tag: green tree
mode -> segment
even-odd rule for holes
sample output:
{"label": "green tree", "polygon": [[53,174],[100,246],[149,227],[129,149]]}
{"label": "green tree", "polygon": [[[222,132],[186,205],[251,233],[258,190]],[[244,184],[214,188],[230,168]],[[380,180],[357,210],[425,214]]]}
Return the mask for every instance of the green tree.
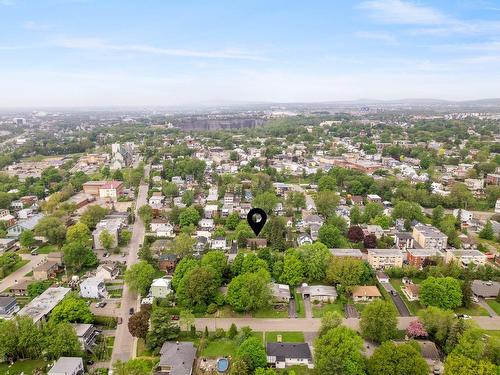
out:
{"label": "green tree", "polygon": [[254,207],[257,207],[262,209],[268,214],[272,213],[274,209],[279,202],[278,198],[274,193],[270,192],[263,192],[263,193],[256,195],[252,203]]}
{"label": "green tree", "polygon": [[113,365],[113,373],[116,375],[150,375],[152,372],[153,364],[150,360],[142,358],[135,358],[129,360],[125,362],[118,359]]}
{"label": "green tree", "polygon": [[419,312],[419,317],[426,330],[428,333],[431,340],[436,342],[438,345],[443,346],[447,339],[450,332],[451,328],[456,320],[452,311],[446,310],[442,310],[436,307],[431,306]]}
{"label": "green tree", "polygon": [[488,220],[486,224],[482,230],[478,234],[480,238],[488,240],[493,240],[494,238],[494,232],[492,224],[490,220]]}
{"label": "green tree", "polygon": [[421,354],[419,345],[415,342],[405,343],[407,344],[397,345],[390,341],[386,341],[379,347],[375,350],[373,355],[368,361],[368,375],[426,375],[430,372],[428,366]]}
{"label": "green tree", "polygon": [[267,240],[270,246],[275,249],[282,251],[286,249],[286,223],[284,218],[280,216],[271,216],[268,220],[263,229],[262,234]]}
{"label": "green tree", "polygon": [[182,309],[179,315],[179,326],[185,330],[183,331],[189,331],[192,325],[193,326],[195,322],[195,315],[191,312],[193,311],[186,309]]}
{"label": "green tree", "polygon": [[361,212],[359,208],[359,206],[355,205],[351,208],[350,213],[350,219],[351,225],[355,225],[361,223],[361,216],[362,218]]}
{"label": "green tree", "polygon": [[347,257],[333,257],[331,260],[326,272],[326,279],[329,284],[340,284],[346,291],[351,292],[354,286],[361,285],[366,274],[366,267],[363,261],[358,259]]}
{"label": "green tree", "polygon": [[90,205],[82,215],[79,221],[84,224],[91,230],[95,229],[96,225],[110,212],[107,208],[96,205]]}
{"label": "green tree", "polygon": [[342,316],[339,312],[335,311],[330,311],[325,313],[321,319],[321,326],[318,334],[320,337],[327,333],[332,329],[336,328],[342,324]]}
{"label": "green tree", "polygon": [[246,247],[247,245],[247,240],[254,237],[254,234],[252,230],[246,221],[240,221],[240,222],[237,226],[233,234],[233,239],[237,241],[239,247]]}
{"label": "green tree", "polygon": [[87,226],[83,222],[79,222],[69,227],[66,233],[66,242],[78,242],[85,246],[91,246],[92,242],[91,232]]}
{"label": "green tree", "polygon": [[187,227],[191,225],[197,225],[199,220],[200,220],[200,216],[199,212],[195,208],[191,206],[182,211],[179,216],[179,222],[182,228],[183,227]]}
{"label": "green tree", "polygon": [[180,257],[184,257],[193,254],[193,248],[196,243],[196,239],[185,233],[180,233],[173,241],[171,250]]}
{"label": "green tree", "polygon": [[212,302],[220,285],[220,277],[214,269],[210,267],[205,267],[199,266],[188,271],[181,280],[177,289],[177,300],[181,306],[203,310]]}
{"label": "green tree", "polygon": [[[271,368],[264,368],[260,367],[255,370],[254,375],[275,375],[277,374],[275,370]],[[293,371],[292,369],[291,371]]]}
{"label": "green tree", "polygon": [[52,311],[49,319],[56,323],[62,322],[79,323],[92,323],[94,319],[89,307],[83,299],[72,296],[63,299]]}
{"label": "green tree", "polygon": [[288,205],[298,211],[299,210],[303,208],[306,208],[306,201],[305,194],[302,192],[293,191],[288,193],[287,199],[286,201],[287,205]]}
{"label": "green tree", "polygon": [[322,215],[326,218],[329,218],[335,216],[335,211],[340,199],[336,192],[331,191],[327,190],[323,191],[317,193],[315,200],[316,208],[318,213]]}
{"label": "green tree", "polygon": [[370,303],[364,308],[361,314],[360,327],[362,336],[366,339],[379,343],[381,343],[395,337],[397,330],[397,311],[391,302],[379,300]]}
{"label": "green tree", "polygon": [[180,330],[179,326],[173,321],[168,309],[161,307],[154,307],[151,314],[151,328],[146,337],[146,344],[149,350],[159,349],[165,341],[169,341],[174,340],[178,337]]}
{"label": "green tree", "polygon": [[27,289],[28,296],[31,300],[32,299],[40,295],[41,294],[51,286],[52,282],[48,280],[44,280],[42,281],[34,281],[28,284]]}
{"label": "green tree", "polygon": [[29,230],[25,230],[20,234],[19,239],[20,245],[24,248],[29,248],[33,246],[35,242],[34,234],[33,231]]}
{"label": "green tree", "polygon": [[326,175],[327,176],[322,176],[318,181],[318,191],[335,191],[337,187],[336,179],[333,177]]}
{"label": "green tree", "polygon": [[195,268],[199,265],[198,261],[194,259],[189,257],[185,257],[178,263],[175,269],[172,279],[172,286],[176,291],[184,276],[191,270]]}
{"label": "green tree", "polygon": [[202,266],[206,266],[210,267],[215,270],[221,281],[222,281],[222,277],[227,267],[227,258],[223,251],[209,251],[203,255],[200,262]]}
{"label": "green tree", "polygon": [[141,295],[146,295],[150,287],[152,282],[155,277],[156,272],[154,268],[148,263],[144,261],[140,261],[139,263],[133,264],[130,268],[126,270],[124,275],[124,279],[131,291],[139,293]]}
{"label": "green tree", "polygon": [[237,212],[233,212],[226,218],[225,227],[229,230],[235,230],[236,228],[240,222],[240,218],[238,213]]}
{"label": "green tree", "polygon": [[45,324],[42,329],[43,337],[43,349],[45,355],[50,359],[58,359],[63,356],[73,357],[82,355],[81,344],[72,325],[66,322],[56,323],[49,321],[49,323]]}
{"label": "green tree", "polygon": [[315,340],[315,371],[319,374],[365,375],[365,363],[361,351],[363,348],[363,341],[354,330],[344,326],[340,326],[331,329]]}
{"label": "green tree", "polygon": [[318,234],[319,241],[326,245],[327,247],[332,248],[341,248],[346,246],[346,239],[342,235],[339,229],[332,225],[325,224],[320,227]]}
{"label": "green tree", "polygon": [[81,242],[71,242],[65,244],[62,248],[63,255],[66,266],[70,269],[76,271],[80,270],[84,266],[91,266],[93,265],[91,261],[94,255],[91,249],[87,247]]}
{"label": "green tree", "polygon": [[62,220],[54,216],[47,216],[40,219],[34,228],[34,231],[37,236],[42,236],[46,238],[51,244],[55,244],[60,245],[64,241],[66,234],[66,228]]}
{"label": "green tree", "polygon": [[101,243],[102,247],[108,251],[115,247],[116,247],[115,239],[111,233],[106,229],[102,229],[102,230],[99,235],[99,242]]}
{"label": "green tree", "polygon": [[119,243],[121,246],[125,246],[129,244],[132,237],[132,232],[128,230],[121,230],[119,236]]}
{"label": "green tree", "polygon": [[393,208],[392,214],[393,220],[400,219],[404,219],[410,221],[415,220],[419,221],[423,221],[424,217],[421,208],[419,204],[415,202],[403,201],[398,201]]}
{"label": "green tree", "polygon": [[262,270],[255,273],[244,273],[232,279],[228,286],[227,301],[235,311],[254,311],[259,309],[268,305],[271,298],[269,286],[270,278],[268,271]]}
{"label": "green tree", "polygon": [[433,306],[445,309],[453,309],[462,305],[462,300],[461,281],[451,277],[437,278],[430,276],[420,284],[420,290],[419,294],[421,303],[425,306]]}
{"label": "green tree", "polygon": [[309,281],[323,281],[326,276],[326,271],[329,264],[331,260],[332,256],[328,248],[324,244],[320,242],[315,243],[310,245],[303,245],[298,249],[305,268],[305,275]]}
{"label": "green tree", "polygon": [[250,370],[254,370],[259,367],[265,367],[267,364],[267,355],[265,350],[260,340],[255,337],[250,337],[242,342],[237,351],[237,356],[245,360],[249,366]]}
{"label": "green tree", "polygon": [[138,214],[141,219],[146,227],[150,227],[149,226],[153,218],[153,210],[151,206],[147,205],[142,205],[138,210]]}
{"label": "green tree", "polygon": [[488,361],[480,360],[482,361],[477,361],[461,355],[452,354],[447,357],[445,363],[445,368],[444,375],[472,375],[470,374],[479,375],[498,375],[497,366]]}
{"label": "green tree", "polygon": [[302,261],[298,255],[293,252],[287,251],[284,257],[283,271],[280,278],[280,281],[291,286],[295,286],[299,284],[304,278],[304,265]]}
{"label": "green tree", "polygon": [[382,216],[384,212],[384,208],[382,204],[374,202],[368,202],[365,207],[365,209],[362,218],[363,222],[368,223],[373,219],[378,216]]}
{"label": "green tree", "polygon": [[444,216],[444,209],[441,205],[437,205],[432,211],[432,225],[436,227],[440,227],[441,221],[443,220]]}

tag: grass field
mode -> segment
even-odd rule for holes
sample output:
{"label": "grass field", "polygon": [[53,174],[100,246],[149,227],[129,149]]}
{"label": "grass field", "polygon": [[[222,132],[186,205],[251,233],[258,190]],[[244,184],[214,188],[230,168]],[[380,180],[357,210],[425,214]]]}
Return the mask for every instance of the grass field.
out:
{"label": "grass field", "polygon": [[342,303],[338,300],[333,303],[330,303],[321,305],[316,305],[312,304],[312,310],[314,319],[315,318],[319,318],[323,317],[326,313],[336,311],[334,312],[338,312],[341,316],[344,316],[344,307]]}
{"label": "grass field", "polygon": [[290,374],[292,370],[293,371],[295,375],[310,375],[314,374],[314,370],[312,369],[308,369],[307,366],[302,366],[296,365],[298,366],[292,366],[282,370],[277,370],[279,375]]}
{"label": "grass field", "polygon": [[[206,357],[234,356],[235,356],[239,345],[235,339],[223,338],[218,339],[213,339],[207,342],[206,346],[201,352],[201,356]],[[257,338],[263,344],[263,332],[252,332],[250,336]]]}
{"label": "grass field", "polygon": [[294,292],[294,295],[296,303],[296,308],[297,314],[299,318],[305,318],[305,313],[304,302],[301,294],[296,292]]}
{"label": "grass field", "polygon": [[52,252],[56,252],[58,251],[58,247],[55,245],[46,245],[41,247],[36,251],[40,254],[48,254]]}
{"label": "grass field", "polygon": [[499,315],[500,315],[500,303],[495,301],[496,300],[486,300],[487,304]]}
{"label": "grass field", "polygon": [[500,339],[500,330],[489,330],[491,331],[486,331],[486,335],[487,333],[488,335],[496,337]]}
{"label": "grass field", "polygon": [[44,370],[48,362],[41,360],[27,360],[23,361],[17,361],[13,366],[9,367],[9,365],[4,363],[0,364],[0,374],[18,375],[22,373],[26,375],[31,375],[35,369],[40,368]]}
{"label": "grass field", "polygon": [[304,341],[304,332],[300,332],[296,331],[298,332],[266,332],[266,342],[277,342],[277,336],[280,335],[282,336],[282,342],[292,342],[303,343]]}
{"label": "grass field", "polygon": [[489,316],[488,312],[481,306],[477,304],[472,304],[474,305],[470,308],[461,307],[454,310],[456,314],[466,314],[472,316]]}

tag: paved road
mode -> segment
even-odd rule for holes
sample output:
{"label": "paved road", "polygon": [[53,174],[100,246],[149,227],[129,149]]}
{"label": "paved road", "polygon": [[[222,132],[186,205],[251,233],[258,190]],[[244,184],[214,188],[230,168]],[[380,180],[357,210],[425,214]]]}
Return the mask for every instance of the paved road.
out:
{"label": "paved road", "polygon": [[488,311],[489,316],[493,317],[497,317],[499,315],[489,306],[484,298],[479,298],[479,300],[478,304],[484,308]]}
{"label": "paved road", "polygon": [[[118,325],[116,330],[115,341],[112,354],[111,364],[118,360],[127,361],[135,356],[134,349],[136,346],[136,341],[131,335],[128,330],[129,309],[132,308],[137,311],[139,303],[137,294],[130,292],[126,284],[124,285],[120,308],[117,315],[123,318],[122,324]],[[127,260],[127,268],[138,262],[138,255],[139,245],[143,243],[145,231],[145,227],[141,219],[137,218],[133,226],[132,237],[130,242],[126,249],[128,253]],[[135,211],[136,215],[138,209],[147,203],[148,185],[141,183],[138,194]],[[146,177],[149,173],[149,166],[145,166],[145,173]]]}
{"label": "paved road", "polygon": [[[314,332],[318,331],[322,320],[318,318],[280,319],[235,318],[201,318],[196,320],[195,324],[197,329],[201,331],[208,327],[209,331],[215,331],[216,328],[222,328],[228,330],[233,322],[239,328],[248,326],[255,331],[291,331]],[[489,317],[477,316],[472,319],[482,328],[488,330],[500,330],[500,317]],[[415,320],[415,317],[398,317],[398,329],[406,329],[411,321]],[[359,319],[353,318],[348,318],[343,320],[343,324],[357,330],[359,329]]]}
{"label": "paved road", "polygon": [[407,317],[411,316],[411,314],[403,300],[396,290],[390,283],[382,282],[381,281],[381,286],[388,292],[396,307],[401,317]]}
{"label": "paved road", "polygon": [[41,254],[34,256],[27,254],[19,254],[23,259],[31,261],[25,265],[0,281],[0,293],[12,286],[18,281],[24,278],[24,274],[25,275],[33,270],[32,269],[42,262],[46,258],[46,254]]}
{"label": "paved road", "polygon": [[305,318],[312,318],[313,316],[312,307],[310,299],[310,297],[305,297],[303,300],[304,302]]}

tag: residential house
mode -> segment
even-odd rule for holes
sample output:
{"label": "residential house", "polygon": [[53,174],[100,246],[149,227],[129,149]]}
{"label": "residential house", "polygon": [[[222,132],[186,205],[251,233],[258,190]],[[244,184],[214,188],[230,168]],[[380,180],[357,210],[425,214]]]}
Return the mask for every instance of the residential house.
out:
{"label": "residential house", "polygon": [[112,200],[110,201],[116,202],[121,195],[122,195],[124,187],[123,182],[119,181],[109,181],[100,187],[99,192],[99,197],[105,199]]}
{"label": "residential house", "polygon": [[150,290],[152,297],[157,298],[165,298],[170,294],[172,293],[171,284],[171,278],[159,278],[153,280]]}
{"label": "residential house", "polygon": [[105,284],[103,279],[99,277],[91,277],[83,280],[80,284],[80,296],[83,298],[89,298],[93,299],[108,298],[108,293],[106,289]]}
{"label": "residential house", "polygon": [[203,230],[212,231],[215,227],[214,220],[210,218],[204,218],[199,221],[198,226]]}
{"label": "residential house", "polygon": [[485,298],[495,298],[498,296],[500,289],[500,282],[495,281],[491,281],[473,280],[471,287],[473,294],[478,297]]}
{"label": "residential house", "polygon": [[367,197],[367,202],[382,203],[382,199],[379,195],[375,194],[368,194]]}
{"label": "residential house", "polygon": [[214,204],[207,204],[204,208],[204,214],[205,218],[209,219],[212,218],[217,214],[218,210],[218,205]]}
{"label": "residential house", "polygon": [[454,209],[453,212],[453,216],[458,219],[459,219],[461,224],[471,222],[473,218],[473,216],[472,212],[466,210],[460,209]]}
{"label": "residential house", "polygon": [[402,267],[403,263],[403,254],[400,250],[396,249],[368,249],[368,255],[367,259],[369,264],[376,270],[389,268],[394,267]]}
{"label": "residential house", "polygon": [[352,293],[352,297],[354,302],[370,302],[381,298],[382,297],[380,292],[376,286],[356,286]]}
{"label": "residential house", "polygon": [[313,242],[312,237],[305,233],[300,235],[299,236],[297,240],[299,246],[305,245],[308,244],[312,244]]}
{"label": "residential house", "polygon": [[227,241],[225,237],[217,237],[212,240],[211,248],[214,249],[223,250],[227,249]]}
{"label": "residential house", "polygon": [[317,285],[313,285],[311,286],[305,285],[300,288],[300,291],[304,299],[309,298],[311,302],[317,301],[320,302],[332,302],[336,300],[338,296],[335,286]]}
{"label": "residential house", "polygon": [[96,345],[97,339],[102,332],[99,330],[92,324],[73,323],[72,325],[79,340],[81,344],[83,350],[90,352],[93,352]]}
{"label": "residential house", "polygon": [[419,298],[419,289],[420,289],[419,285],[413,284],[407,284],[403,286],[402,285],[401,289],[409,301],[417,301]]}
{"label": "residential house", "polygon": [[0,238],[0,254],[4,253],[4,252],[9,250],[13,248],[16,244],[17,240],[14,238]]}
{"label": "residential house", "polygon": [[380,239],[385,233],[382,227],[378,225],[376,225],[368,224],[364,230],[362,231],[366,234],[364,235],[368,235],[372,234],[375,235],[377,239]]}
{"label": "residential house", "polygon": [[430,225],[418,224],[414,226],[412,235],[417,243],[423,248],[433,248],[439,250],[446,249],[448,236],[447,236],[436,228]]}
{"label": "residential house", "polygon": [[33,268],[33,279],[41,281],[51,279],[56,277],[60,269],[60,264],[56,261],[48,261],[48,260]]}
{"label": "residential house", "polygon": [[84,375],[84,367],[82,358],[78,357],[60,357],[48,372],[47,375]]}
{"label": "residential house", "polygon": [[267,343],[266,347],[267,359],[268,364],[274,367],[282,369],[290,366],[303,365],[313,369],[314,366],[312,356],[309,344],[305,343],[287,343],[277,342],[275,343]]}
{"label": "residential house", "polygon": [[177,255],[172,253],[163,253],[158,256],[159,265],[159,269],[168,273],[172,273],[175,269],[177,262]]}
{"label": "residential house", "polygon": [[163,343],[160,353],[160,361],[158,367],[154,373],[157,375],[193,375],[193,367],[195,362],[197,349],[192,342],[167,342],[169,341]]}
{"label": "residential house", "polygon": [[285,284],[271,283],[270,286],[271,294],[275,303],[289,303],[289,302],[291,298],[290,290],[289,286]]}
{"label": "residential house", "polygon": [[18,238],[21,233],[26,230],[34,230],[34,228],[39,221],[44,217],[44,214],[40,213],[37,214],[25,220],[20,220],[13,226],[7,229],[7,237]]}
{"label": "residential house", "polygon": [[252,248],[259,249],[267,247],[267,239],[263,238],[250,238],[248,239],[247,240],[247,246],[248,248]]}
{"label": "residential house", "polygon": [[11,297],[4,297],[0,296],[0,318],[4,318],[3,319],[11,317],[14,313],[18,312],[20,308],[19,307],[15,298]]}
{"label": "residential house", "polygon": [[420,249],[422,248],[415,249],[407,249],[407,259],[409,264],[418,268],[422,268],[426,259],[440,258],[444,258],[444,255],[442,251],[435,249]]}
{"label": "residential house", "polygon": [[389,283],[390,279],[388,275],[381,271],[377,271],[376,274],[376,279],[381,283]]}
{"label": "residential house", "polygon": [[36,297],[23,307],[18,313],[18,315],[23,316],[30,316],[35,324],[46,319],[49,314],[53,309],[71,290],[70,288],[60,287],[51,287],[46,290],[40,295]]}
{"label": "residential house", "polygon": [[159,237],[175,237],[174,230],[174,226],[167,221],[166,219],[160,218],[153,218],[150,224],[151,231],[157,233],[155,234]]}
{"label": "residential house", "polygon": [[106,281],[113,280],[117,277],[120,271],[117,263],[115,262],[109,262],[111,263],[101,264],[97,267],[96,273],[96,277],[98,278]]}
{"label": "residential house", "polygon": [[2,222],[3,223],[5,227],[10,227],[15,224],[16,220],[16,218],[12,215],[11,214],[9,210],[5,209],[0,209],[0,222]]}
{"label": "residential house", "polygon": [[16,280],[15,284],[10,287],[10,293],[15,296],[25,296],[27,295],[27,291],[28,281],[32,281],[31,280],[24,279],[20,280]]}
{"label": "residential house", "polygon": [[162,207],[165,197],[160,193],[162,192],[153,192],[152,196],[150,197],[148,202],[150,206],[155,207]]}
{"label": "residential house", "polygon": [[500,174],[487,174],[486,179],[486,184],[489,185],[493,185],[500,186]]}
{"label": "residential house", "polygon": [[467,178],[463,181],[468,189],[473,192],[481,190],[484,188],[484,181],[483,179],[479,179]]}

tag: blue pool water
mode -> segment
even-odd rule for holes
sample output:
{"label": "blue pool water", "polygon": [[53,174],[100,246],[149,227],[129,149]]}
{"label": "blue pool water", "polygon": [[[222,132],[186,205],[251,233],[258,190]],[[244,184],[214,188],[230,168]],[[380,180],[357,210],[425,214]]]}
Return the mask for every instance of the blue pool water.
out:
{"label": "blue pool water", "polygon": [[217,370],[220,372],[225,372],[228,370],[229,364],[229,360],[226,358],[219,358],[217,362]]}

